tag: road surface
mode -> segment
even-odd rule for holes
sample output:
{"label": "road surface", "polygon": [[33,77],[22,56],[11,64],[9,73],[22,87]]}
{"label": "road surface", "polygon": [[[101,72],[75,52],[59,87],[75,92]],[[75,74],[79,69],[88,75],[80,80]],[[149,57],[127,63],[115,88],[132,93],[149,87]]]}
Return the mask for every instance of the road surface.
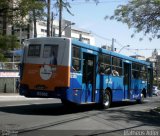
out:
{"label": "road surface", "polygon": [[144,135],[160,135],[160,116],[151,113],[150,110],[156,107],[160,107],[160,97],[147,98],[143,104],[129,103],[114,103],[111,108],[104,110],[100,108],[96,105],[88,105],[78,106],[66,107],[61,104],[60,100],[56,99],[28,99],[21,97],[14,98],[10,96],[2,99],[0,96],[0,125],[1,135],[15,135],[22,136],[35,135],[39,136],[41,135],[45,136],[62,135],[68,136],[75,135],[79,136],[98,135],[106,135],[113,136],[120,135],[118,136]]}

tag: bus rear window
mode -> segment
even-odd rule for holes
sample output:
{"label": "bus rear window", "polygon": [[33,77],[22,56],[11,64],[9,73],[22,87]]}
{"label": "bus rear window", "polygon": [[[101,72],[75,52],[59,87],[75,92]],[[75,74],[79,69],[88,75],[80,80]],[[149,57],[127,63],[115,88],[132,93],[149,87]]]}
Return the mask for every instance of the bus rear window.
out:
{"label": "bus rear window", "polygon": [[40,50],[41,48],[39,44],[31,44],[29,45],[28,56],[35,57],[40,57]]}
{"label": "bus rear window", "polygon": [[49,58],[53,56],[57,58],[58,54],[57,55],[58,51],[58,45],[50,45],[46,44],[45,46],[44,44],[43,57],[44,58]]}

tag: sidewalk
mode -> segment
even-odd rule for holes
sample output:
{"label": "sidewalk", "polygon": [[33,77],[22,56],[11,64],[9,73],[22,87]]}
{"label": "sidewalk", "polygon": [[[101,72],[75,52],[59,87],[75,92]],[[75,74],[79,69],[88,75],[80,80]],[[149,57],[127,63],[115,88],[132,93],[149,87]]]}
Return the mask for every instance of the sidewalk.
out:
{"label": "sidewalk", "polygon": [[29,98],[22,96],[17,93],[0,93],[0,101],[11,101],[24,100],[38,100],[43,98]]}
{"label": "sidewalk", "polygon": [[3,96],[18,96],[20,94],[18,93],[0,93],[0,97]]}

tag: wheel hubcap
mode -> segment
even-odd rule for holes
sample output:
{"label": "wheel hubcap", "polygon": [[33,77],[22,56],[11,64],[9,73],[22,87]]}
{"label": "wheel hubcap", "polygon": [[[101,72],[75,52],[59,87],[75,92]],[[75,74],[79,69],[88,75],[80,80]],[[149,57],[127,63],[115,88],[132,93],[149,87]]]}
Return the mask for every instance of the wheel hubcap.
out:
{"label": "wheel hubcap", "polygon": [[109,105],[109,96],[106,92],[104,98],[104,105],[107,106]]}
{"label": "wheel hubcap", "polygon": [[141,101],[144,101],[144,96],[145,95],[141,94]]}

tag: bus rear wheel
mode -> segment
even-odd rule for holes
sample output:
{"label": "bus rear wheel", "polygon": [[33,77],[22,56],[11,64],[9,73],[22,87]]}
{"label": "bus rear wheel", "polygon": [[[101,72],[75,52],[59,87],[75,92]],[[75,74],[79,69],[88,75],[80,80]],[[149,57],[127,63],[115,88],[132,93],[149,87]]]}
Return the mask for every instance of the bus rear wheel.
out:
{"label": "bus rear wheel", "polygon": [[109,91],[107,90],[105,90],[103,94],[103,101],[102,105],[103,103],[103,108],[107,109],[108,108],[110,107],[111,103],[111,95]]}

